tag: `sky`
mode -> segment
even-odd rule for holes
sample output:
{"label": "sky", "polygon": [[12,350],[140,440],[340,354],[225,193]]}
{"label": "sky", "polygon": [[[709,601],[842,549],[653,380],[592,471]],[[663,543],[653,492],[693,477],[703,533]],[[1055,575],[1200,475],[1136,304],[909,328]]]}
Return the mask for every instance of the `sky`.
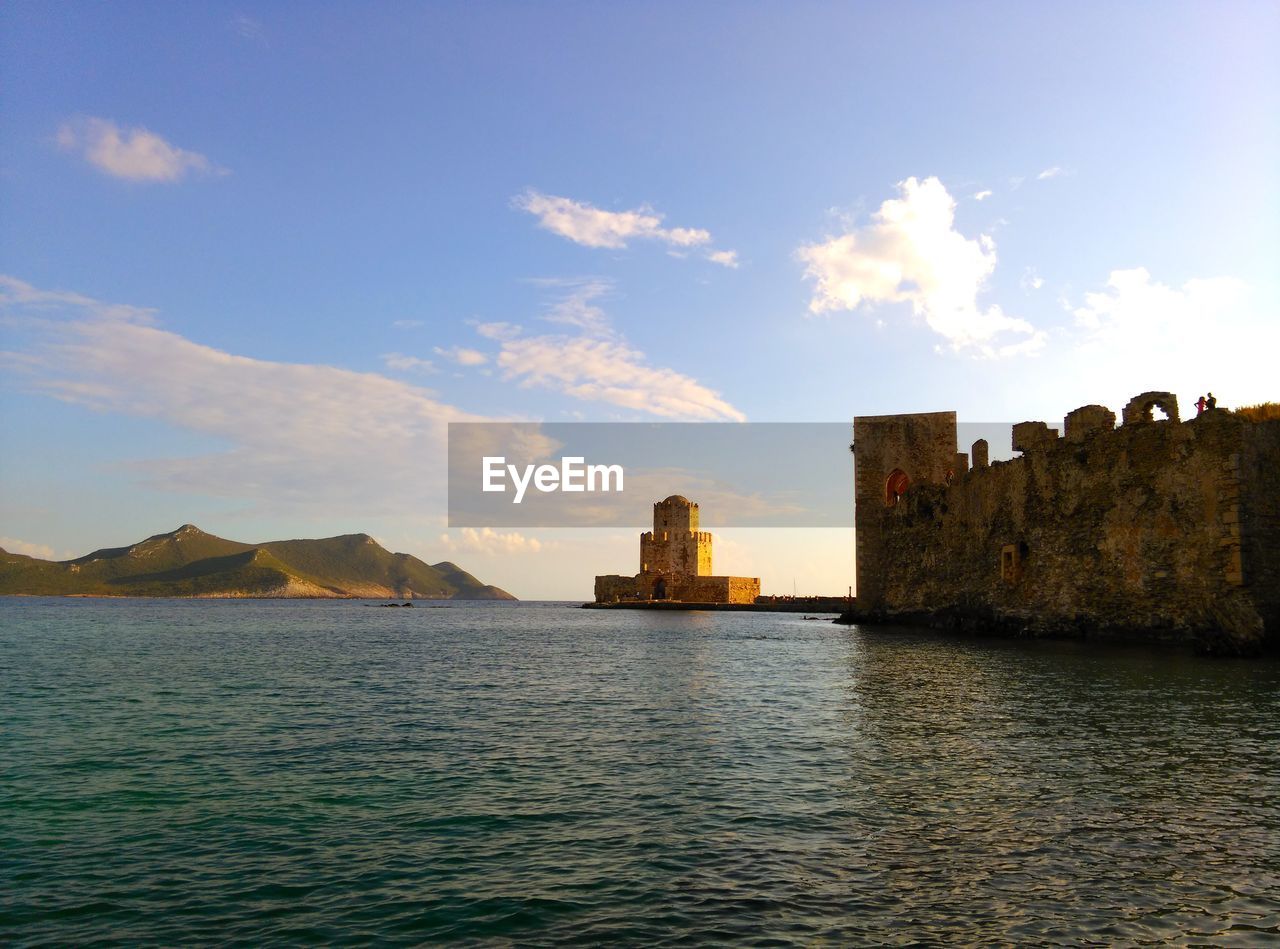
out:
{"label": "sky", "polygon": [[[8,3],[0,7],[0,547],[59,560],[192,524],[246,542],[360,532],[432,562],[448,559],[525,599],[589,598],[594,574],[636,572],[639,530],[449,529],[442,463],[449,421],[848,422],[856,415],[955,409],[962,422],[1057,421],[1080,404],[1122,405],[1143,390],[1175,391],[1186,414],[1207,389],[1226,407],[1280,399],[1280,175],[1280,7],[1273,3],[163,3]],[[765,592],[843,593],[853,576],[851,531],[773,529],[717,531],[715,572],[761,577]]]}

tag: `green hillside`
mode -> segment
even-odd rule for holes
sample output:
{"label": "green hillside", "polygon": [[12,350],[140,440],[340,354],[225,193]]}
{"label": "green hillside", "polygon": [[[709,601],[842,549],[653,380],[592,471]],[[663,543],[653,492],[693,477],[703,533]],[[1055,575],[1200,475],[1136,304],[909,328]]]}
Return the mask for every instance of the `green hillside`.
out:
{"label": "green hillside", "polygon": [[388,551],[366,534],[251,544],[218,538],[189,524],[169,533],[156,535],[128,547],[102,549],[67,562],[46,561],[0,550],[0,594],[237,597],[362,597],[408,599],[516,599],[509,594],[478,579],[449,562],[434,567],[410,555]]}

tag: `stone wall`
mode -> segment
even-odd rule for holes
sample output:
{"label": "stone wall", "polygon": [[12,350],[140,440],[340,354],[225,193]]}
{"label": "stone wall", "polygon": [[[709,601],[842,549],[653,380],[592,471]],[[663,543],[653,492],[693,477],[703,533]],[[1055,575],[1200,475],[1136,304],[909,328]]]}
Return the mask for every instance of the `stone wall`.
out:
{"label": "stone wall", "polygon": [[602,603],[616,602],[622,600],[630,600],[639,598],[637,580],[636,576],[606,575],[595,576],[594,591],[595,602]]}
{"label": "stone wall", "polygon": [[[965,627],[1022,633],[1109,636],[1190,642],[1213,652],[1249,652],[1280,640],[1280,422],[1253,423],[1221,410],[1178,423],[1176,401],[1166,393],[1149,393],[1126,406],[1126,424],[1115,430],[1114,415],[1101,406],[1088,406],[1066,417],[1063,439],[1042,422],[1015,425],[1014,444],[1023,457],[974,468],[951,479],[918,479],[895,505],[864,506],[864,481],[881,481],[883,467],[858,474],[858,604],[861,611]],[[858,466],[887,453],[863,454],[864,440],[854,427]],[[874,539],[874,561],[862,563],[864,530]],[[1168,411],[1170,421],[1149,420],[1151,403]],[[864,584],[875,596],[864,600]]]}
{"label": "stone wall", "polygon": [[893,503],[892,493],[905,484],[944,483],[956,464],[957,443],[956,415],[953,411],[907,415],[860,417],[854,419],[855,503],[858,514],[856,540],[856,579],[859,602],[871,606],[880,605],[886,566],[883,562],[883,543],[879,513]]}
{"label": "stone wall", "polygon": [[682,587],[678,598],[690,602],[753,603],[760,594],[760,583],[758,578],[719,576],[713,577],[703,576],[691,579],[686,586]]}
{"label": "stone wall", "polygon": [[1261,614],[1273,644],[1280,639],[1280,421],[1251,423],[1245,430],[1243,449],[1240,454],[1239,477],[1241,486],[1240,513],[1243,584]]}
{"label": "stone wall", "polygon": [[594,590],[595,602],[606,603],[626,601],[662,599],[695,603],[753,603],[760,594],[760,578],[717,576],[668,577],[642,574],[633,577],[614,575],[596,576]]}

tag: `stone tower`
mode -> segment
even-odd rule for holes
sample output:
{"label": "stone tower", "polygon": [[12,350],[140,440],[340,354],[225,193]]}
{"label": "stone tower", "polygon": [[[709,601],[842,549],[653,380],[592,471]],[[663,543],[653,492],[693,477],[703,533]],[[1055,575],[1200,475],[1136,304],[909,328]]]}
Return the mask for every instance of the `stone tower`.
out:
{"label": "stone tower", "polygon": [[885,508],[894,506],[910,485],[918,483],[946,484],[957,474],[957,419],[955,411],[854,418],[856,566],[857,598],[860,609],[876,609],[882,602],[884,561],[882,523]]}
{"label": "stone tower", "polygon": [[682,496],[674,495],[654,504],[653,530],[640,534],[640,573],[635,576],[603,575],[595,577],[595,601],[602,604],[669,602],[696,604],[752,604],[760,593],[759,577],[712,576],[712,534],[699,530],[699,506]]}
{"label": "stone tower", "polygon": [[699,507],[682,496],[674,495],[654,504],[653,530],[641,534],[641,574],[658,577],[681,578],[697,576],[710,576],[712,572],[712,534],[699,531]]}

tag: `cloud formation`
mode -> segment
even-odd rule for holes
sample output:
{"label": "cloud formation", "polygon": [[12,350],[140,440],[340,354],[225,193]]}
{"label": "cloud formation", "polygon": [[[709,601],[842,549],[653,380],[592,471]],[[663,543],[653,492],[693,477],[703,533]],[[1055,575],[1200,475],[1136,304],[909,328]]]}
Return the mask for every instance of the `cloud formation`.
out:
{"label": "cloud formation", "polygon": [[587,333],[598,335],[611,333],[611,324],[606,312],[595,302],[607,297],[613,290],[613,282],[600,278],[542,278],[531,281],[534,285],[564,291],[545,308],[543,317],[546,321],[574,327]]}
{"label": "cloud formation", "polygon": [[1271,313],[1257,309],[1246,282],[1230,276],[1188,279],[1176,285],[1155,280],[1145,267],[1112,270],[1103,289],[1086,293],[1081,303],[1063,303],[1073,322],[1066,335],[1075,342],[1068,371],[1074,384],[1114,408],[1144,389],[1175,391],[1188,402],[1211,388],[1226,407],[1274,399],[1274,353],[1280,350],[1280,326]]}
{"label": "cloud formation", "polygon": [[1178,289],[1154,281],[1145,267],[1112,271],[1103,291],[1086,293],[1084,305],[1072,310],[1076,326],[1084,332],[1088,340],[1127,350],[1130,344],[1148,346],[1161,340],[1195,338],[1209,339],[1217,335],[1214,330],[1242,301],[1245,289],[1243,282],[1231,277],[1191,279]]}
{"label": "cloud formation", "polygon": [[244,13],[237,13],[232,17],[231,22],[232,29],[243,39],[265,46],[269,46],[265,30],[262,23],[258,20]]}
{"label": "cloud formation", "polygon": [[998,305],[980,306],[977,301],[997,263],[995,241],[987,234],[970,240],[955,229],[955,201],[936,176],[920,180],[913,177],[899,184],[900,197],[884,201],[869,224],[819,243],[802,246],[796,254],[805,265],[805,276],[815,283],[808,310],[816,314],[908,302],[914,314],[949,342],[951,349],[994,358],[1033,351],[1042,347],[1046,336],[1024,320],[1006,315]]}
{"label": "cloud formation", "polygon": [[[648,240],[657,241],[679,249],[704,248],[706,260],[735,270],[739,266],[736,251],[711,249],[712,236],[708,230],[699,228],[663,228],[664,216],[647,206],[625,211],[609,211],[562,196],[546,195],[532,188],[513,199],[513,207],[536,216],[540,227],[583,246],[598,248],[623,249],[633,240]],[[674,256],[686,256],[681,251]]]}
{"label": "cloud formation", "polygon": [[78,294],[42,291],[12,277],[0,280],[0,316],[23,351],[6,363],[20,387],[97,410],[155,419],[213,439],[211,450],[191,456],[141,460],[131,465],[141,480],[158,488],[260,502],[274,510],[331,511],[335,505],[354,516],[395,515],[433,505],[442,510],[447,426],[450,421],[486,421],[439,400],[428,390],[374,373],[352,371],[324,365],[284,363],[239,356],[192,341],[155,325],[150,312],[104,304]]}
{"label": "cloud formation", "polygon": [[85,160],[108,175],[131,181],[172,182],[180,180],[191,174],[204,175],[219,175],[228,173],[201,154],[175,147],[158,135],[143,128],[122,129],[109,120],[88,117],[67,121],[60,127],[57,137],[58,145],[64,150],[79,153]]}
{"label": "cloud formation", "polygon": [[439,545],[450,551],[462,551],[490,556],[499,554],[504,555],[527,553],[537,553],[543,550],[545,544],[537,538],[528,536],[516,531],[502,532],[489,527],[478,528],[460,528],[457,534],[442,533],[439,537]]}
{"label": "cloud formation", "polygon": [[51,546],[27,542],[19,539],[7,537],[0,537],[0,548],[10,553],[17,554],[44,560],[55,560],[55,552]]}
{"label": "cloud formation", "polygon": [[526,387],[548,388],[581,400],[604,403],[665,418],[688,420],[744,421],[746,416],[711,389],[674,370],[650,365],[644,353],[634,348],[612,328],[605,312],[593,302],[611,291],[611,284],[596,277],[577,280],[538,281],[541,285],[556,287],[562,292],[547,308],[544,320],[570,327],[578,332],[528,335],[520,326],[508,323],[488,323],[477,325],[478,334],[501,344],[494,361],[505,379]]}
{"label": "cloud formation", "polygon": [[1037,175],[1037,180],[1044,180],[1060,176],[1060,175],[1064,174],[1064,170],[1058,166],[1053,166],[1040,171]]}
{"label": "cloud formation", "polygon": [[432,361],[396,352],[382,355],[383,363],[390,369],[402,372],[411,372],[434,373],[439,371]]}
{"label": "cloud formation", "polygon": [[587,247],[621,249],[632,239],[658,240],[680,248],[708,244],[712,239],[708,230],[693,228],[662,228],[663,216],[647,207],[618,212],[607,211],[566,197],[549,195],[530,189],[513,199],[514,207],[539,217],[540,227]]}
{"label": "cloud formation", "polygon": [[746,416],[715,392],[689,377],[670,369],[650,366],[644,353],[619,340],[553,335],[514,338],[505,342],[496,362],[507,380],[516,380],[521,386],[551,388],[577,399],[601,402],[670,419],[744,421]]}
{"label": "cloud formation", "polygon": [[472,367],[482,365],[488,362],[488,356],[478,350],[457,346],[446,348],[434,347],[433,352],[461,366]]}

